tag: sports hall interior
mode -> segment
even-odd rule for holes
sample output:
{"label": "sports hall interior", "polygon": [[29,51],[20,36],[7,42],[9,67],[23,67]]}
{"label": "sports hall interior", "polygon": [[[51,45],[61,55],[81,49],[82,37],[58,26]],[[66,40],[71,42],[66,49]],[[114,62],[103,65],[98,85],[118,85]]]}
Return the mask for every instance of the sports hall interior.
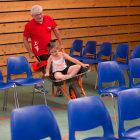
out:
{"label": "sports hall interior", "polygon": [[[55,21],[59,30],[65,50],[65,53],[69,54],[71,46],[75,39],[83,40],[83,50],[87,41],[97,41],[96,55],[98,51],[100,46],[104,42],[108,42],[112,43],[112,57],[117,45],[123,43],[129,45],[129,51],[128,58],[130,58],[130,55],[133,49],[136,45],[140,45],[140,0],[72,0],[31,0],[0,0],[0,67],[3,76],[4,82],[7,82],[7,58],[11,57],[20,56],[25,56],[31,66],[34,60],[29,58],[29,55],[23,43],[23,35],[24,27],[28,21],[30,21],[32,18],[30,14],[30,10],[33,5],[39,5],[43,7],[43,14],[51,16]],[[46,95],[48,107],[51,109],[55,117],[59,127],[62,139],[63,140],[68,140],[69,138],[67,109],[68,99],[64,96],[66,95],[54,97],[52,95],[52,83],[47,79],[45,79],[45,88],[50,91]],[[7,110],[3,112],[3,106],[4,90],[0,90],[0,140],[10,140],[11,138],[10,118],[11,112],[15,108],[14,99],[13,89],[10,88],[8,93]],[[87,75],[83,77],[82,82],[84,90],[87,96],[99,96],[98,91],[98,85],[96,89],[95,88],[96,72],[94,64],[90,64],[91,70]],[[20,107],[31,106],[31,102],[32,96],[33,86],[21,86],[17,88],[19,103]],[[105,97],[102,99],[106,106],[108,110],[112,120],[115,135],[118,136],[117,131],[115,123],[114,116],[113,107],[111,98]],[[101,136],[103,132],[101,128],[96,129],[85,132],[77,132],[76,136],[77,140],[83,139],[89,136]],[[44,97],[42,93],[35,92],[34,101],[34,105],[44,104]],[[126,86],[129,87],[129,79],[126,71],[123,71],[125,78]],[[24,74],[12,75],[12,79],[19,77],[26,77],[26,73],[22,73]],[[38,78],[40,72],[35,72],[32,70],[33,77]],[[139,122],[127,123],[128,127],[136,124]],[[117,96],[115,99],[116,109],[117,107]],[[52,34],[52,39],[56,39],[53,33]],[[108,84],[104,84],[104,87],[108,86],[110,83]],[[68,92],[69,85],[67,85],[67,90]],[[108,59],[106,56],[101,57]]]}

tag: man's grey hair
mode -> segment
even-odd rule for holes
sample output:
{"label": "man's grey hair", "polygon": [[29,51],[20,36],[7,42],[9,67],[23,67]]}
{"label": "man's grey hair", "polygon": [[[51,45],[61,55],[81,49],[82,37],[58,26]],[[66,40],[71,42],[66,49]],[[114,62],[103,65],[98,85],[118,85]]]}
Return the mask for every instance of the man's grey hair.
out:
{"label": "man's grey hair", "polygon": [[30,13],[32,14],[30,15],[34,15],[36,13],[40,13],[38,12],[43,11],[43,8],[42,7],[38,5],[34,5],[31,9]]}

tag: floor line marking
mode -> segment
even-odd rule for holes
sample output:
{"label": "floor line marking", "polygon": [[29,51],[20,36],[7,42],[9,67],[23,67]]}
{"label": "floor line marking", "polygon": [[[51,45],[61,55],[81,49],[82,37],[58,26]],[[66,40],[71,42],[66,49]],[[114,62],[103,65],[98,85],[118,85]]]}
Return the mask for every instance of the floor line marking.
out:
{"label": "floor line marking", "polygon": [[[67,106],[66,106],[64,107],[63,107],[51,109],[52,111],[62,109],[67,108]],[[12,117],[8,117],[6,118],[1,118],[0,121],[2,120],[9,119]],[[107,98],[109,99],[102,99],[102,101],[109,100],[113,99],[111,98]],[[116,97],[115,96],[115,98],[116,98]]]}
{"label": "floor line marking", "polygon": [[0,120],[4,120],[12,118],[10,117],[6,117],[8,118],[4,118],[0,119]]}
{"label": "floor line marking", "polygon": [[[66,136],[61,139],[64,140],[70,137],[69,136],[69,135]],[[77,134],[81,132],[82,131],[76,131],[75,134]],[[115,117],[112,117],[111,120],[115,119]],[[118,137],[118,135],[114,136],[117,137]],[[118,119],[118,116],[117,117]]]}

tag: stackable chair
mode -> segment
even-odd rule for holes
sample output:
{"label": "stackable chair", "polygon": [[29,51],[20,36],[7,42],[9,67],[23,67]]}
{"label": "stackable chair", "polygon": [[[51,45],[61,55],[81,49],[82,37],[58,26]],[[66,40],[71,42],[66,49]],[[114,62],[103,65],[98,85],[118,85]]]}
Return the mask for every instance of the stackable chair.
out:
{"label": "stackable chair", "polygon": [[11,139],[14,140],[40,140],[45,138],[50,137],[51,140],[61,140],[61,137],[59,129],[57,123],[53,114],[49,107],[48,107],[45,105],[35,105],[33,106],[29,106],[16,109],[12,111],[11,116]]}
{"label": "stackable chair", "polygon": [[[119,116],[118,114],[119,122],[119,129],[118,133],[119,137],[124,138],[136,138],[140,139],[140,126],[139,121],[135,122],[137,123],[137,126],[132,126],[131,124],[131,128],[129,128],[126,130],[125,122],[127,121],[127,124],[132,122],[130,121],[133,120],[140,118],[140,88],[132,88],[124,91],[120,91],[118,97],[118,112]],[[133,122],[134,124],[134,121]]]}
{"label": "stackable chair", "polygon": [[138,45],[134,47],[131,53],[130,58],[130,59],[139,58],[140,58],[140,45]]}
{"label": "stackable chair", "polygon": [[[127,70],[127,73],[130,73],[128,72],[129,68],[128,63],[128,59],[129,45],[127,44],[118,44],[114,52],[113,57],[113,61],[115,61],[119,62],[118,63],[120,66],[122,70]],[[117,60],[117,58],[127,59],[124,61],[126,62],[122,61],[117,61]]]}
{"label": "stackable chair", "polygon": [[134,83],[134,78],[140,78],[140,58],[136,58],[134,59],[130,59],[129,62],[129,87],[131,88],[140,87],[140,82],[139,82],[135,84]]}
{"label": "stackable chair", "polygon": [[99,97],[95,96],[91,96],[89,97],[84,97],[78,98],[74,100],[70,100],[68,104],[68,115],[69,133],[69,140],[76,140],[75,136],[75,132],[78,131],[83,131],[92,129],[102,126],[103,130],[103,136],[99,137],[95,136],[96,137],[90,137],[83,140],[123,140],[115,137],[114,134],[112,123],[109,113],[104,103]]}
{"label": "stackable chair", "polygon": [[[110,61],[111,61],[112,46],[112,43],[107,42],[103,42],[100,47],[97,54],[97,59],[87,60],[83,60],[84,63],[90,64],[94,64],[95,66],[95,68],[97,73],[95,87],[95,90],[97,86],[98,74],[97,66],[99,62]],[[108,59],[104,59],[100,58],[103,56],[107,56],[110,58]]]}
{"label": "stackable chair", "polygon": [[[83,40],[76,40],[78,39],[74,40],[74,41],[71,47],[69,56],[70,56],[80,61],[82,61],[82,52]],[[74,52],[79,52],[79,55],[74,55]]]}
{"label": "stackable chair", "polygon": [[[85,59],[88,65],[88,60],[96,60],[96,50],[97,42],[95,41],[88,41],[85,46],[83,52],[82,61],[85,61]],[[95,56],[93,57],[88,57],[87,54],[90,54]]]}
{"label": "stackable chair", "polygon": [[[118,131],[117,120],[115,106],[114,100],[114,96],[118,96],[118,93],[119,91],[129,89],[126,87],[125,80],[125,79],[121,68],[119,64],[115,61],[109,61],[107,62],[100,62],[98,65],[98,71],[99,81],[98,92],[100,96],[109,94],[112,97],[114,110],[115,118],[117,129]],[[110,87],[103,88],[103,83],[107,83],[116,81],[117,80],[118,80],[119,86],[108,86]]]}
{"label": "stackable chair", "polygon": [[[44,84],[44,80],[39,78],[33,78],[31,68],[27,59],[23,56],[17,56],[15,57],[9,57],[7,60],[7,82],[9,83],[13,83],[17,85],[18,86],[23,86],[34,85],[35,87],[35,84],[42,83],[43,83],[43,87],[45,88]],[[27,74],[27,78],[16,78],[12,80],[11,77],[11,75],[20,74],[22,73],[26,73]],[[46,95],[44,91],[45,103],[47,105],[46,99]],[[34,92],[34,88],[33,91],[32,103],[33,105]],[[18,106],[19,108],[19,103]]]}
{"label": "stackable chair", "polygon": [[3,111],[6,111],[7,107],[7,103],[8,89],[12,87],[13,87],[14,91],[15,107],[17,108],[18,104],[18,101],[16,89],[16,85],[12,83],[4,83],[2,73],[0,68],[0,90],[5,90],[4,98],[3,107]]}

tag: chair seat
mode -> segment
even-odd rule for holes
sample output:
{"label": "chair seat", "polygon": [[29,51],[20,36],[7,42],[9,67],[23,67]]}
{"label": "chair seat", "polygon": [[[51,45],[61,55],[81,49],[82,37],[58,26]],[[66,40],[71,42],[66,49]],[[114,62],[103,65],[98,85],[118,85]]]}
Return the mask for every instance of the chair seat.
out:
{"label": "chair seat", "polygon": [[40,83],[44,82],[43,81],[43,79],[37,78],[33,79],[35,78],[17,78],[9,81],[10,83],[14,83],[18,85],[32,85]]}
{"label": "chair seat", "polygon": [[125,64],[119,64],[122,70],[129,70],[129,65]]}
{"label": "chair seat", "polygon": [[140,83],[137,83],[133,85],[132,88],[136,88],[134,87],[140,88]]}
{"label": "chair seat", "polygon": [[107,59],[97,59],[98,63],[101,62],[110,61]]}
{"label": "chair seat", "polygon": [[102,93],[112,93],[113,95],[117,95],[119,91],[129,89],[126,87],[121,87],[111,86],[113,87],[108,87],[102,90]]}
{"label": "chair seat", "polygon": [[11,87],[13,87],[13,83],[0,83],[0,90],[7,89]]}
{"label": "chair seat", "polygon": [[91,57],[82,57],[82,60],[85,61],[91,60],[95,60],[95,58]]}
{"label": "chair seat", "polygon": [[83,62],[89,64],[97,64],[99,62],[97,60],[91,59],[86,60],[88,59],[84,59]]}
{"label": "chair seat", "polygon": [[140,138],[140,126],[137,126],[133,127],[129,129],[126,131],[125,130],[124,137],[138,138]]}
{"label": "chair seat", "polygon": [[82,57],[77,55],[70,55],[71,57],[76,59],[80,61],[82,61]]}

